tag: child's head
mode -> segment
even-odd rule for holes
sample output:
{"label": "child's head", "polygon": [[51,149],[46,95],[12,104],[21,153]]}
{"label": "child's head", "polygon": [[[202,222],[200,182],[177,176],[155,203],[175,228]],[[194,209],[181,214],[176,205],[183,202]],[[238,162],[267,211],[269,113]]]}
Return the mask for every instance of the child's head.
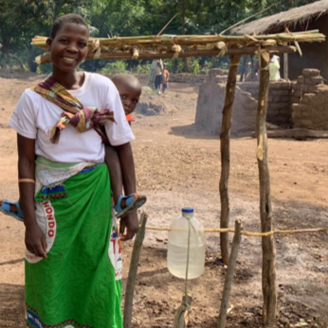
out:
{"label": "child's head", "polygon": [[123,107],[126,115],[131,114],[135,109],[140,97],[142,89],[140,82],[135,76],[129,74],[121,73],[123,74],[118,74],[112,77],[112,80],[116,87],[120,95]]}
{"label": "child's head", "polygon": [[76,14],[67,14],[56,19],[52,26],[50,36],[47,40],[47,44],[51,54],[51,58],[53,65],[53,69],[57,69],[62,72],[69,73],[75,70],[85,58],[87,56],[88,50],[89,27],[83,18]]}

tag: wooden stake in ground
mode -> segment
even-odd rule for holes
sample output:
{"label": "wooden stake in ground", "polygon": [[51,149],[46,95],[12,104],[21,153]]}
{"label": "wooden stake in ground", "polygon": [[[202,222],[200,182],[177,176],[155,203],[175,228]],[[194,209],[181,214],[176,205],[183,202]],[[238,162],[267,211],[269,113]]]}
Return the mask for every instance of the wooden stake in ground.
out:
{"label": "wooden stake in ground", "polygon": [[174,321],[174,328],[185,328],[188,326],[190,306],[191,306],[192,299],[190,295],[184,295],[182,299],[182,302],[175,314]]}
{"label": "wooden stake in ground", "polygon": [[[261,232],[267,232],[272,230],[272,214],[270,188],[270,178],[268,164],[268,156],[267,136],[266,125],[267,107],[269,84],[269,71],[270,55],[267,51],[262,50],[259,56],[261,70],[259,92],[257,117],[256,122],[257,146],[256,152],[259,171],[260,189],[260,206]],[[276,322],[276,304],[277,300],[276,279],[276,253],[273,235],[268,237],[262,237],[262,280],[263,302],[263,322],[265,326],[274,326]]]}
{"label": "wooden stake in ground", "polygon": [[[229,217],[230,209],[229,204],[228,185],[230,170],[230,133],[232,118],[232,112],[235,93],[235,89],[237,80],[237,75],[240,58],[240,55],[230,56],[230,65],[226,89],[225,102],[222,115],[222,121],[220,135],[221,165],[220,190],[221,207],[220,220],[220,228],[228,228],[229,224]],[[223,261],[227,266],[229,259],[229,248],[228,233],[221,233],[220,236],[221,253]]]}
{"label": "wooden stake in ground", "polygon": [[124,328],[132,328],[132,321],[133,299],[134,291],[136,280],[138,266],[141,248],[144,239],[145,233],[146,222],[148,217],[146,213],[141,213],[141,224],[135,239],[132,253],[130,265],[127,282],[126,290],[125,294],[124,311]]}
{"label": "wooden stake in ground", "polygon": [[238,219],[235,222],[235,232],[233,241],[232,248],[225,280],[224,288],[222,298],[219,318],[218,321],[218,328],[225,328],[226,323],[226,319],[229,302],[230,295],[233,277],[234,272],[236,264],[237,258],[238,253],[241,241],[241,223]]}

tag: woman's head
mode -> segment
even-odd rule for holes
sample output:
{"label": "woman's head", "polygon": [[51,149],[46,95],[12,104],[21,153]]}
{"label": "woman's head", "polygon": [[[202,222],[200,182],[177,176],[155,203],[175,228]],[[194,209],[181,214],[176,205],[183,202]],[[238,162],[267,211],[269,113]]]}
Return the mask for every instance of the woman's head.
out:
{"label": "woman's head", "polygon": [[84,19],[80,15],[76,14],[66,14],[68,15],[64,15],[57,18],[51,27],[50,38],[54,39],[57,33],[61,28],[64,24],[71,23],[77,24],[80,25],[84,25],[87,29],[89,32],[89,28],[88,25]]}
{"label": "woman's head", "polygon": [[83,18],[76,14],[69,14],[60,17],[55,21],[51,29],[51,33],[50,38],[47,39],[47,44],[51,54],[51,58],[53,65],[53,71],[56,71],[64,73],[70,73],[75,71],[75,70],[85,58],[88,52],[88,47],[89,29],[87,24]]}

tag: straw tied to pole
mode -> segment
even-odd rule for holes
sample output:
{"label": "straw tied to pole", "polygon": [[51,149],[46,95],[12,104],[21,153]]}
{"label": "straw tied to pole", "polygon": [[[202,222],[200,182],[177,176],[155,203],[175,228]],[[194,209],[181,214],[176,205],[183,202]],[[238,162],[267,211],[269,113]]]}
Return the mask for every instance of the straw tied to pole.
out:
{"label": "straw tied to pole", "polygon": [[[180,58],[201,56],[248,55],[257,55],[259,47],[266,50],[270,53],[293,53],[299,50],[299,42],[320,42],[325,41],[325,36],[317,30],[291,33],[291,32],[269,35],[252,35],[236,36],[214,35],[195,35],[163,36],[159,35],[151,36],[122,37],[106,38],[90,38],[88,44],[89,51],[86,60],[95,59],[151,59]],[[47,37],[37,36],[33,39],[31,44],[47,51],[46,41]],[[43,64],[51,62],[50,53],[46,53],[36,58],[36,63]]]}

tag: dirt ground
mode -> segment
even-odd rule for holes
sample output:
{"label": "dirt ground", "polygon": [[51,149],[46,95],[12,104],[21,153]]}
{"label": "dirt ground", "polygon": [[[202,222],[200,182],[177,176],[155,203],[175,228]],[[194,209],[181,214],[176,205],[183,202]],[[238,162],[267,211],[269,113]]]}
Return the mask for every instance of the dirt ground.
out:
{"label": "dirt ground", "polygon": [[[219,228],[219,182],[220,170],[219,137],[203,134],[193,125],[199,85],[195,84],[171,83],[166,96],[151,95],[144,98],[159,99],[166,104],[167,110],[161,115],[146,116],[136,113],[133,129],[137,139],[133,144],[135,157],[139,191],[149,196],[144,209],[149,215],[148,225],[166,227],[178,216],[181,207],[189,206],[195,208],[196,214],[206,228]],[[274,225],[275,229],[328,228],[327,200],[328,196],[328,140],[314,140],[302,141],[269,139],[269,163],[270,167]],[[277,251],[278,327],[328,327],[328,237],[325,233],[275,237]],[[183,281],[170,275],[166,266],[166,233],[148,230],[141,255],[134,300],[133,328],[173,328],[173,317],[183,295]],[[0,327],[24,328],[24,228],[22,224],[0,213]],[[235,273],[230,303],[234,307],[228,316],[227,327],[239,327],[254,328],[261,327],[261,242],[259,238],[243,237]],[[231,216],[231,228],[235,219],[241,219],[245,231],[260,231],[259,210],[258,171],[255,153],[256,141],[251,137],[231,140],[231,176],[230,180]],[[219,234],[207,234],[207,255],[205,272],[202,277],[190,281],[189,286],[193,299],[189,327],[202,328],[217,328],[218,312],[226,270],[219,258]],[[15,132],[6,125],[16,102],[24,89],[35,84],[40,77],[30,76],[22,79],[0,79],[0,165],[1,169],[0,198],[17,200],[17,161]],[[125,287],[133,242],[126,242],[123,247],[124,265],[124,276],[123,283]]]}

